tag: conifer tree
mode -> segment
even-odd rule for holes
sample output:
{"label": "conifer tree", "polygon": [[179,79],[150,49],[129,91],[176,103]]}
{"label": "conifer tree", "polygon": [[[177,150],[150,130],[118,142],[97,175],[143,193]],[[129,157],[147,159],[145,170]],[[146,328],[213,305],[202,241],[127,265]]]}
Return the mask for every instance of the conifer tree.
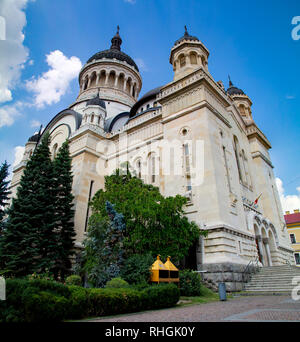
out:
{"label": "conifer tree", "polygon": [[7,204],[9,194],[10,196],[10,192],[8,189],[9,181],[6,180],[8,173],[9,166],[6,161],[1,165],[0,170],[0,233],[2,227],[1,223],[5,214],[5,207]]}
{"label": "conifer tree", "polygon": [[16,198],[13,199],[12,204],[8,211],[8,220],[0,242],[0,258],[2,265],[2,271],[10,275],[20,276],[24,276],[33,272],[42,272],[53,269],[55,262],[56,243],[55,230],[55,205],[53,187],[53,171],[49,148],[50,139],[49,134],[45,134],[41,142],[37,147],[31,158],[27,163],[18,188]]}
{"label": "conifer tree", "polygon": [[57,236],[57,256],[55,268],[55,273],[60,274],[63,279],[70,270],[71,268],[71,257],[74,252],[74,240],[75,234],[73,217],[74,219],[73,201],[74,197],[72,194],[72,183],[71,160],[68,141],[66,141],[60,149],[53,163],[54,181],[55,209],[55,228]]}

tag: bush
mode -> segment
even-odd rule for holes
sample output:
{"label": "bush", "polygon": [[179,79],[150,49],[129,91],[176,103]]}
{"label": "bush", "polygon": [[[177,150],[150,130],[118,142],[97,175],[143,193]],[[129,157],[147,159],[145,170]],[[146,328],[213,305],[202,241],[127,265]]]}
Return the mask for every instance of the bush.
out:
{"label": "bush", "polygon": [[84,318],[89,316],[93,311],[93,309],[91,303],[88,289],[86,289],[82,287],[74,285],[72,285],[68,287],[70,291],[69,303],[68,318],[75,319]]}
{"label": "bush", "polygon": [[141,291],[142,293],[143,309],[157,309],[170,307],[175,305],[178,301],[180,296],[180,292],[177,286],[173,284],[159,284],[153,285],[148,287]]}
{"label": "bush", "polygon": [[188,270],[184,270],[179,272],[180,284],[180,295],[183,296],[200,296],[201,294],[201,278],[199,274],[195,272]]}
{"label": "bush", "polygon": [[126,259],[120,273],[122,279],[126,280],[130,284],[148,283],[150,278],[150,268],[154,261],[154,259],[150,253],[143,255],[137,254],[133,255]]}
{"label": "bush", "polygon": [[149,285],[141,290],[130,288],[109,288],[87,289],[76,285],[68,286],[55,282],[42,279],[29,280],[23,279],[7,279],[7,300],[0,302],[0,322],[56,322],[68,319],[77,319],[95,316],[103,316],[134,312],[142,310],[163,308],[175,305],[179,299],[179,289],[173,284],[169,284]]}
{"label": "bush", "polygon": [[106,284],[106,288],[125,288],[129,287],[129,285],[127,281],[123,280],[124,279],[117,277],[119,278],[114,278],[107,282]]}
{"label": "bush", "polygon": [[80,286],[82,285],[82,281],[80,276],[78,275],[71,275],[66,278],[65,283],[68,285],[75,285]]}

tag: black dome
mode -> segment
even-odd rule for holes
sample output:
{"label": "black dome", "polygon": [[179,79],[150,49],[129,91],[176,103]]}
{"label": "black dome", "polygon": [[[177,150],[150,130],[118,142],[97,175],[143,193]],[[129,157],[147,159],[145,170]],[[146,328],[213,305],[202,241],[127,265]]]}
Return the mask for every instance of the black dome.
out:
{"label": "black dome", "polygon": [[232,95],[245,95],[245,93],[240,89],[234,86],[230,79],[230,76],[229,79],[229,88],[227,90],[227,94]]}
{"label": "black dome", "polygon": [[187,28],[185,25],[185,31],[184,36],[179,39],[175,41],[174,45],[176,45],[183,41],[184,40],[199,41],[200,41],[197,37],[189,35],[188,31],[187,33]]}
{"label": "black dome", "polygon": [[94,60],[99,60],[105,58],[110,59],[114,59],[114,58],[120,61],[126,62],[130,65],[133,66],[139,73],[139,70],[136,64],[131,57],[130,57],[126,54],[124,52],[112,49],[107,50],[101,51],[93,55],[87,62],[88,63],[92,62]]}
{"label": "black dome", "polygon": [[97,95],[97,96],[91,99],[86,102],[86,106],[90,105],[99,106],[105,109],[106,107],[105,102],[99,98],[99,95]]}
{"label": "black dome", "polygon": [[87,62],[88,63],[92,62],[94,60],[99,60],[105,58],[110,59],[114,59],[114,58],[120,61],[126,62],[130,65],[133,66],[139,73],[139,70],[136,64],[130,56],[121,51],[121,48],[122,40],[119,34],[119,27],[118,25],[116,34],[111,40],[112,45],[109,50],[106,50],[98,52],[91,57]]}
{"label": "black dome", "polygon": [[40,134],[38,133],[35,134],[28,139],[28,142],[38,142],[39,138],[40,138]]}

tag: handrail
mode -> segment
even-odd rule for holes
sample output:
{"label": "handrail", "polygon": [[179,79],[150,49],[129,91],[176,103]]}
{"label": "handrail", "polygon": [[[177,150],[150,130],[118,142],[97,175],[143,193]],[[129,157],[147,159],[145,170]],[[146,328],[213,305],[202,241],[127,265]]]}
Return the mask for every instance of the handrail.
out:
{"label": "handrail", "polygon": [[258,265],[259,259],[257,256],[254,260],[250,260],[242,274],[242,278],[244,283],[244,277],[246,273],[250,267],[251,263],[252,264],[256,266],[256,270],[259,266]]}

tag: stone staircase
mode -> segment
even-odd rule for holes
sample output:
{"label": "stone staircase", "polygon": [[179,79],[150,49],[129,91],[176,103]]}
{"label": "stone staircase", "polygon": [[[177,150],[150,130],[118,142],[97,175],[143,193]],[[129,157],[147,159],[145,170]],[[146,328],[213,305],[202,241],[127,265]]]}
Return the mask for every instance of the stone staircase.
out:
{"label": "stone staircase", "polygon": [[300,268],[290,265],[279,265],[281,266],[262,267],[259,272],[254,274],[249,282],[245,284],[245,294],[290,294],[295,285],[292,285],[292,279],[296,276],[300,277]]}

